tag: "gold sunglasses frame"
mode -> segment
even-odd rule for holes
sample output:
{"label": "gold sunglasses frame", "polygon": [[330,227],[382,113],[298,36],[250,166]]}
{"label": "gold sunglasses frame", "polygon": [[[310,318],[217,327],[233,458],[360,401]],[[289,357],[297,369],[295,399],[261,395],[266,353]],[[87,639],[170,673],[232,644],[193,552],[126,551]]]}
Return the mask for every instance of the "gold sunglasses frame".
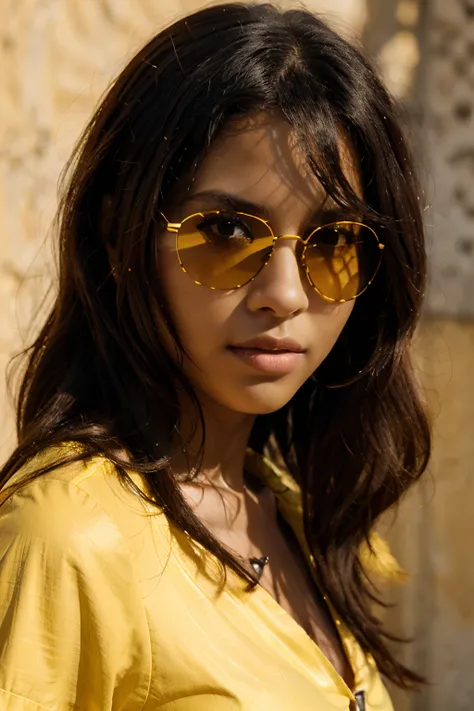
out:
{"label": "gold sunglasses frame", "polygon": [[[357,298],[365,292],[375,279],[382,261],[382,253],[386,245],[380,241],[375,231],[364,223],[348,220],[334,221],[317,227],[305,238],[298,235],[275,235],[269,221],[249,213],[233,210],[233,214],[257,220],[265,225],[269,230],[273,240],[268,257],[255,274],[246,281],[231,288],[236,289],[246,285],[255,279],[268,263],[273,255],[276,242],[281,239],[297,240],[305,244],[299,261],[304,270],[310,286],[325,300],[334,303],[346,303]],[[356,225],[369,230],[374,236],[381,254],[375,272],[362,291],[350,299],[336,300],[324,294],[317,286],[312,279],[304,259],[305,251],[311,237],[318,232],[333,225],[344,225],[346,224]],[[182,271],[188,275],[196,285],[203,286],[212,290],[224,290],[217,287],[210,286],[193,278],[191,274],[187,271],[181,259],[178,247],[178,234],[182,225],[192,218],[209,214],[227,213],[229,211],[217,210],[208,210],[190,214],[180,222],[169,222],[163,212],[159,212],[166,223],[166,230],[176,235],[175,247],[178,261]]]}

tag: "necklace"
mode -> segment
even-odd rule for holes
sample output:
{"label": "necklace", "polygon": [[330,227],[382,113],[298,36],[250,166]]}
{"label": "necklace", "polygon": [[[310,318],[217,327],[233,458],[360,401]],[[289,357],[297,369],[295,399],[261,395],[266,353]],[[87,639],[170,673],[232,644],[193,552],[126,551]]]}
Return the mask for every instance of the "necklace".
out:
{"label": "necklace", "polygon": [[[269,556],[263,556],[259,558],[255,557],[251,557],[248,559],[251,565],[257,576],[258,581],[260,580],[264,571],[265,566],[269,561]],[[244,489],[249,495],[252,499],[256,496],[258,503],[258,497],[252,489],[244,482]]]}
{"label": "necklace", "polygon": [[249,561],[252,567],[257,575],[259,581],[263,573],[265,565],[269,562],[269,556],[262,556],[261,558],[251,557]]}

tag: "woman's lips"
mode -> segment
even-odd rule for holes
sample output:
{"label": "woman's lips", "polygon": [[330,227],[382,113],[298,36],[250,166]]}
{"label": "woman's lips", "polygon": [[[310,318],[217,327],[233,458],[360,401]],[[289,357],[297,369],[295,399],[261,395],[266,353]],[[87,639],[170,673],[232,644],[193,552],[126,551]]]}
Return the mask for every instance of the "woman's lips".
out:
{"label": "woman's lips", "polygon": [[257,348],[238,346],[229,346],[229,350],[232,354],[251,367],[263,373],[274,375],[285,375],[291,372],[297,366],[304,354],[302,351],[298,352],[285,350],[266,350]]}

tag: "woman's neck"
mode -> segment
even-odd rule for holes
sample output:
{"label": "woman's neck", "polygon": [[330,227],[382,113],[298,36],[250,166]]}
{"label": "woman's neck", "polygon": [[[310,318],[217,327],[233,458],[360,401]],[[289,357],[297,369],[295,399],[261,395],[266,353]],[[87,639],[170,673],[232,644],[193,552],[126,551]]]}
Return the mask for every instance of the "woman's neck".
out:
{"label": "woman's neck", "polygon": [[[231,411],[224,407],[216,404],[207,402],[202,404],[205,428],[205,437],[200,472],[195,481],[204,485],[209,484],[219,488],[240,492],[244,491],[244,463],[250,434],[255,420],[255,416]],[[187,457],[180,453],[172,459],[172,466],[175,473],[179,478],[189,473],[189,466],[194,465],[202,436],[201,426],[195,427],[187,408],[183,408],[183,415],[181,419],[180,430],[184,442],[194,429],[196,430],[187,447]]]}

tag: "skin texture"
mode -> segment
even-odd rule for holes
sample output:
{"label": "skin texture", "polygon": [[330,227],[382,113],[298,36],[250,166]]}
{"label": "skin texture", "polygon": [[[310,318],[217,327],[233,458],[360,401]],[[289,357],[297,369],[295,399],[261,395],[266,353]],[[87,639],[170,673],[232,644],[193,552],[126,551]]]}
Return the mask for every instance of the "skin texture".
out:
{"label": "skin texture", "polygon": [[[352,310],[354,302],[339,304],[327,302],[315,291],[299,268],[295,253],[298,244],[297,240],[278,241],[272,258],[254,280],[242,287],[228,291],[214,290],[196,284],[181,269],[176,256],[173,234],[165,233],[160,236],[160,271],[174,321],[189,358],[183,364],[185,372],[207,405],[249,415],[269,413],[282,407],[324,360],[337,340]],[[295,144],[291,127],[280,118],[263,116],[248,120],[242,125],[228,129],[214,144],[199,169],[184,202],[169,210],[168,219],[179,220],[194,212],[222,207],[214,199],[194,197],[205,191],[219,191],[264,206],[275,235],[302,235],[322,222],[320,211],[327,206],[327,197],[317,179],[310,174]],[[300,343],[305,352],[292,372],[283,376],[271,376],[257,372],[236,358],[227,347],[264,334],[280,338],[291,337]],[[347,173],[355,186],[358,181],[347,160]]]}

